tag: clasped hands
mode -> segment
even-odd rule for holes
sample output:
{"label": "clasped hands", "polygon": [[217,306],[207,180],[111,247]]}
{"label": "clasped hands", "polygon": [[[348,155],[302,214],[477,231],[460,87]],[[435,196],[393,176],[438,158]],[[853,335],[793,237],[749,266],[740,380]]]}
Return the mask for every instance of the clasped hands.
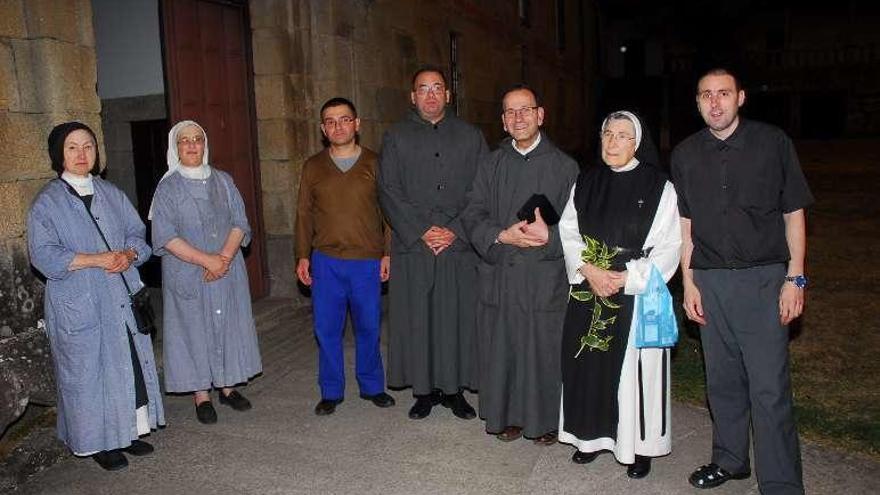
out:
{"label": "clasped hands", "polygon": [[433,225],[421,237],[426,246],[432,251],[435,256],[438,255],[452,244],[455,240],[457,236],[451,229],[444,227]]}
{"label": "clasped hands", "polygon": [[516,223],[501,231],[497,238],[499,243],[512,245],[520,248],[537,247],[546,245],[549,241],[549,229],[545,221],[541,216],[539,208],[535,208],[535,221],[531,223],[524,220]]}
{"label": "clasped hands", "polygon": [[627,273],[602,269],[591,264],[583,264],[577,271],[586,278],[593,294],[599,297],[608,297],[617,293],[626,285]]}
{"label": "clasped hands", "polygon": [[232,257],[220,253],[215,254],[210,254],[206,255],[202,265],[204,269],[203,278],[204,282],[212,282],[224,277],[225,277],[229,270],[230,264],[231,266]]}
{"label": "clasped hands", "polygon": [[99,265],[107,272],[112,273],[121,273],[128,269],[132,262],[136,259],[137,255],[135,251],[131,248],[120,251],[108,251],[100,254],[100,261]]}

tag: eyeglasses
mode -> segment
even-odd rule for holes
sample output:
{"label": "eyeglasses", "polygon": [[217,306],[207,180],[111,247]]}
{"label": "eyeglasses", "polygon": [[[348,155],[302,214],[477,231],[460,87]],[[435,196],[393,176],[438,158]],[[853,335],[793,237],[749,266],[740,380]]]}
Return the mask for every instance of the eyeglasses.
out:
{"label": "eyeglasses", "polygon": [[600,135],[603,141],[609,141],[615,140],[620,141],[635,140],[635,137],[629,135],[625,133],[621,132],[616,133],[605,130]]}
{"label": "eyeglasses", "polygon": [[327,118],[322,121],[322,125],[329,128],[334,128],[340,126],[346,126],[350,125],[355,121],[355,117],[344,116],[337,119]]}
{"label": "eyeglasses", "polygon": [[186,137],[182,137],[178,138],[177,143],[179,145],[183,145],[192,144],[199,145],[203,144],[205,140],[203,136],[199,135],[199,136]]}
{"label": "eyeglasses", "polygon": [[513,119],[517,117],[521,117],[526,118],[531,117],[536,111],[540,107],[536,106],[527,106],[522,108],[514,109],[508,109],[504,110],[503,114],[506,119]]}
{"label": "eyeglasses", "polygon": [[432,85],[421,85],[414,91],[420,96],[425,96],[429,93],[436,95],[442,94],[445,90],[445,85],[441,83],[436,83]]}

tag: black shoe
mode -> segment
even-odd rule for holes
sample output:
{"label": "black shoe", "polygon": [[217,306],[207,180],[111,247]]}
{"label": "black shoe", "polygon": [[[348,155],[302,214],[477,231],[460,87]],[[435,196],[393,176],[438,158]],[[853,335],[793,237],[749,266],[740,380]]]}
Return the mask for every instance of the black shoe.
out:
{"label": "black shoe", "polygon": [[416,401],[409,411],[408,415],[410,419],[422,419],[426,417],[430,414],[433,407],[434,406],[442,402],[443,398],[443,393],[436,391],[428,395],[422,395],[416,396]]}
{"label": "black shoe", "polygon": [[196,412],[198,421],[203,424],[215,424],[217,421],[217,415],[215,409],[210,401],[204,401],[197,405],[196,406]]}
{"label": "black shoe", "polygon": [[591,452],[581,452],[576,450],[573,455],[571,459],[573,463],[578,464],[586,464],[590,463],[596,459],[599,455],[599,451]]}
{"label": "black shoe", "polygon": [[316,415],[320,416],[334,414],[336,407],[339,403],[343,402],[343,399],[322,399],[315,407],[314,411]]}
{"label": "black shoe", "polygon": [[707,489],[717,487],[723,484],[729,480],[740,480],[749,478],[752,475],[750,471],[733,474],[728,472],[716,464],[712,463],[702,466],[696,470],[690,475],[689,480],[690,484],[696,488]]}
{"label": "black shoe", "polygon": [[125,456],[118,450],[112,450],[108,451],[103,451],[96,453],[91,456],[99,466],[108,471],[114,471],[123,469],[128,466],[128,462]]}
{"label": "black shoe", "polygon": [[224,395],[222,390],[219,395],[219,402],[222,404],[228,405],[237,411],[246,411],[252,408],[251,402],[238,392],[234,390],[227,395]]}
{"label": "black shoe", "polygon": [[635,455],[635,462],[627,467],[627,476],[633,479],[640,479],[645,477],[651,472],[651,458],[645,456]]}
{"label": "black shoe", "polygon": [[121,450],[128,454],[135,456],[145,456],[154,453],[154,447],[150,444],[144,441],[136,439],[132,441],[131,445],[122,449]]}
{"label": "black shoe", "polygon": [[382,408],[393,407],[396,403],[393,397],[383,391],[382,393],[371,395],[360,394],[360,398],[371,401],[375,406]]}
{"label": "black shoe", "polygon": [[474,409],[466,400],[461,392],[453,395],[447,395],[443,396],[442,403],[443,406],[451,409],[454,415],[459,418],[468,420],[476,418],[476,413]]}

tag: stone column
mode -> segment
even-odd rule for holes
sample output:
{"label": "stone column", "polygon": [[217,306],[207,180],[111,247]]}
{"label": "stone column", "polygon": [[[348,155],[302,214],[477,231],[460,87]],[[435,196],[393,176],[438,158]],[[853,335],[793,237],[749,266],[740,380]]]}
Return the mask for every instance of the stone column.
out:
{"label": "stone column", "polygon": [[96,64],[90,0],[55,1],[51,0],[2,0],[0,4],[0,150],[0,260],[0,390],[4,391],[0,401],[0,431],[23,410],[29,399],[51,401],[53,388],[47,341],[36,325],[43,314],[43,286],[29,264],[26,242],[26,218],[30,203],[42,186],[55,175],[49,166],[46,139],[51,128],[59,122],[77,119],[90,125],[101,139],[100,106],[96,91]]}

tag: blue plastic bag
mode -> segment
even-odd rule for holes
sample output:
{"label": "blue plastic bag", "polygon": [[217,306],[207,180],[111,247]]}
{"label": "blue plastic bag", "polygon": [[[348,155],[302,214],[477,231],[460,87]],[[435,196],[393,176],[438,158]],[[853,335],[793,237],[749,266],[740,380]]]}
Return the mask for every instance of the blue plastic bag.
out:
{"label": "blue plastic bag", "polygon": [[657,267],[653,263],[651,273],[645,292],[635,296],[635,316],[639,319],[636,327],[635,348],[662,348],[675,346],[678,339],[678,329],[673,307],[672,297]]}

